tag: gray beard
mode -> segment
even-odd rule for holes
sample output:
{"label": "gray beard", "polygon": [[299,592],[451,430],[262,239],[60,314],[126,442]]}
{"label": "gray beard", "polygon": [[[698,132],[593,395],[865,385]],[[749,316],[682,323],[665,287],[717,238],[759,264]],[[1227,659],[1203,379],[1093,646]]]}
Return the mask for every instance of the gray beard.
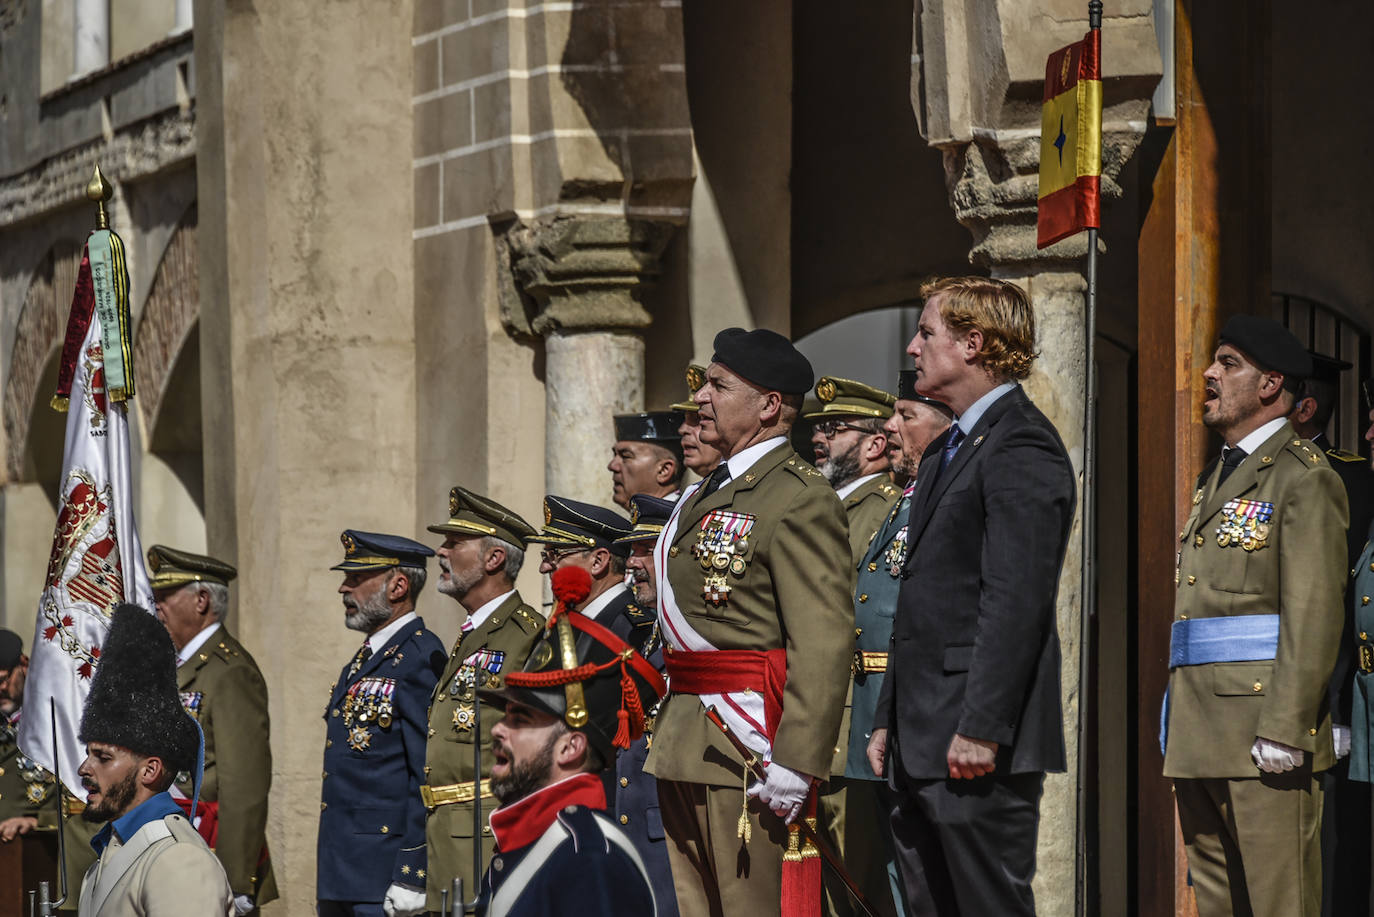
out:
{"label": "gray beard", "polygon": [[384,589],[380,589],[366,600],[360,603],[350,597],[345,598],[344,605],[352,611],[346,614],[345,623],[349,629],[366,633],[372,633],[392,615],[392,608],[385,598]]}
{"label": "gray beard", "polygon": [[461,599],[483,579],[482,570],[475,570],[465,574],[461,572],[451,571],[447,580],[440,578],[435,589],[440,593],[455,599]]}
{"label": "gray beard", "polygon": [[840,488],[860,477],[860,463],[857,447],[839,455],[831,453],[826,462],[819,470],[834,489]]}

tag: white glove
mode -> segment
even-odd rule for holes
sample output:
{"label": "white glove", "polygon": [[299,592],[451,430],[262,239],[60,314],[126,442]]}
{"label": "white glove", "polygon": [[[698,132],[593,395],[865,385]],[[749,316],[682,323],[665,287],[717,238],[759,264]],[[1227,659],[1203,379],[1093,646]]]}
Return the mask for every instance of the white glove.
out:
{"label": "white glove", "polygon": [[789,769],[775,762],[767,764],[766,779],[763,783],[756,783],[749,787],[746,795],[757,798],[788,824],[792,823],[800,812],[812,785],[812,778]]}
{"label": "white glove", "polygon": [[255,903],[253,899],[246,895],[239,895],[234,898],[233,904],[236,914],[240,917],[249,913],[255,909]]}
{"label": "white glove", "polygon": [[1252,760],[1259,769],[1267,773],[1276,774],[1286,772],[1302,765],[1305,757],[1303,751],[1263,737],[1257,737],[1251,749]]}
{"label": "white glove", "polygon": [[398,883],[393,883],[388,887],[383,904],[383,912],[386,917],[415,917],[425,911],[426,895],[424,890]]}
{"label": "white glove", "polygon": [[1351,750],[1351,727],[1333,724],[1333,738],[1336,757],[1339,759],[1349,755]]}

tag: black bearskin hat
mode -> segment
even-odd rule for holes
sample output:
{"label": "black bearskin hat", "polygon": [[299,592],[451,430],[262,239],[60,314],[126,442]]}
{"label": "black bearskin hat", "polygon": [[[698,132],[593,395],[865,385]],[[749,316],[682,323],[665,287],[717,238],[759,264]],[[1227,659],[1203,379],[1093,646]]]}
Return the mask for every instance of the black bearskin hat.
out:
{"label": "black bearskin hat", "polygon": [[123,747],[139,755],[159,757],[172,773],[196,768],[200,741],[197,723],[183,710],[177,686],[175,652],[167,631],[154,615],[134,604],[120,604],[114,611],[82,715],[78,739],[84,743],[99,742]]}

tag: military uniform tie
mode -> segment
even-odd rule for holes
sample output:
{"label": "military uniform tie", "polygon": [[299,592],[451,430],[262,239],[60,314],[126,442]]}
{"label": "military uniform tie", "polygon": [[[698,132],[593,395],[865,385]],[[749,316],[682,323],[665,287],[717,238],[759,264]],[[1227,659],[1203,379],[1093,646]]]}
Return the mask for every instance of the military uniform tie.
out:
{"label": "military uniform tie", "polygon": [[727,462],[722,461],[706,480],[701,489],[700,498],[704,499],[726,484],[731,478]]}
{"label": "military uniform tie", "polygon": [[356,655],[349,669],[349,676],[350,678],[357,674],[362,665],[369,659],[372,654],[372,650],[369,644],[365,642]]}
{"label": "military uniform tie", "polygon": [[1222,464],[1218,485],[1224,483],[1229,476],[1243,461],[1249,454],[1239,447],[1223,447]]}

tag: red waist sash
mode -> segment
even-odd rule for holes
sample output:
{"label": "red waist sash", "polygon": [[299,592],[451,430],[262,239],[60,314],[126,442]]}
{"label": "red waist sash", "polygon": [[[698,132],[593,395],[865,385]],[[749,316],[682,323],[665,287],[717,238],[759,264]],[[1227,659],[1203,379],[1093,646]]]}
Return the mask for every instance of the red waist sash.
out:
{"label": "red waist sash", "polygon": [[759,693],[763,698],[765,709],[764,733],[771,739],[775,737],[783,703],[783,690],[787,675],[786,651],[782,648],[767,651],[721,650],[696,652],[666,648],[664,656],[670,689],[673,693],[692,694],[729,694],[751,691]]}

